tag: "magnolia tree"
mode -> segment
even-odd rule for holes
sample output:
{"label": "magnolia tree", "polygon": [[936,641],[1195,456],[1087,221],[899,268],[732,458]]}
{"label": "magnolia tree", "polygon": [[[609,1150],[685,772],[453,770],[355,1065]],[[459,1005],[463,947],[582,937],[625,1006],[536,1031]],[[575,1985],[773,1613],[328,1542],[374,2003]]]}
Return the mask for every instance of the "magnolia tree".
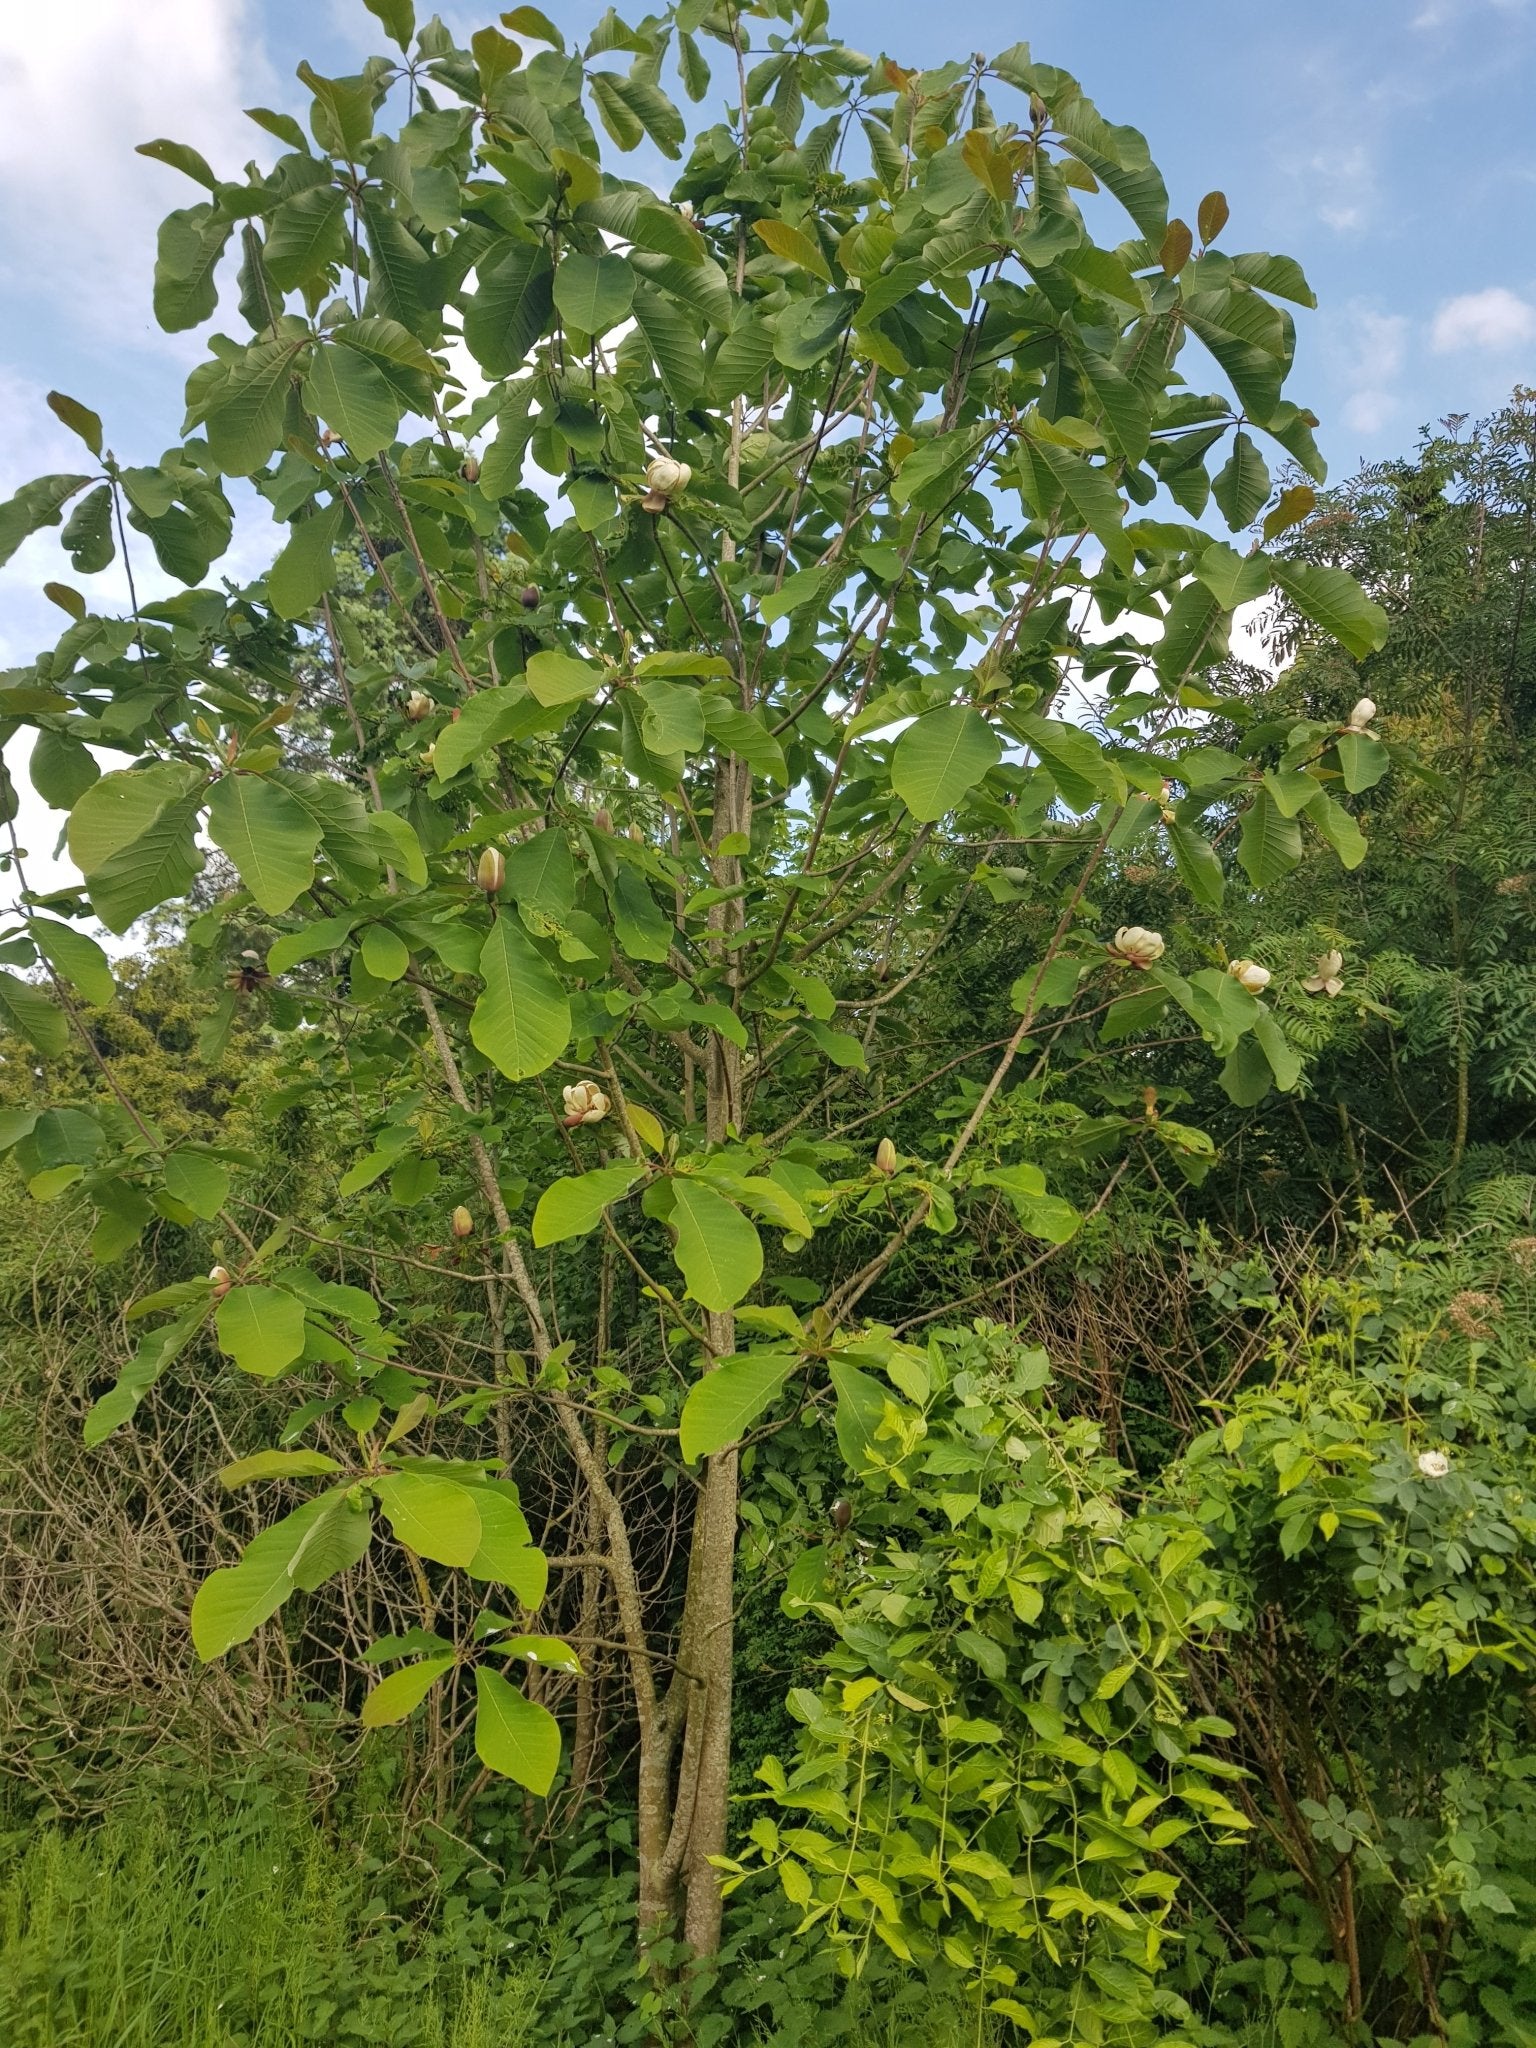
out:
{"label": "magnolia tree", "polygon": [[[236,1004],[260,1007],[293,1048],[293,1100],[349,1087],[357,1147],[326,1234],[264,1223],[236,1153],[165,1142],[104,1068],[97,1098],[4,1115],[3,1136],[34,1194],[94,1204],[96,1257],[117,1257],[153,1219],[213,1227],[222,1264],[131,1307],[152,1323],[88,1429],[106,1435],[207,1328],[234,1368],[292,1386],[286,1448],[252,1450],[223,1479],[314,1487],[201,1586],[190,1619],[198,1655],[221,1658],[302,1591],[358,1564],[381,1518],[424,1593],[465,1574],[486,1604],[460,1641],[431,1628],[385,1646],[365,1722],[400,1721],[437,1688],[472,1687],[479,1759],[543,1796],[560,1769],[559,1719],[509,1671],[577,1665],[583,1649],[537,1633],[548,1571],[510,1474],[521,1429],[552,1432],[589,1534],[575,1564],[607,1575],[636,1736],[641,1924],[717,1943],[727,1804],[740,1443],[796,1411],[830,1415],[849,1462],[892,1468],[921,1435],[929,1383],[871,1311],[902,1248],[1004,1199],[1046,1248],[1079,1222],[998,1118],[1011,1076],[1043,1073],[1063,1020],[1126,1041],[1183,1012],[1242,1101],[1299,1076],[1258,961],[1176,960],[1157,931],[1100,928],[1093,887],[1129,858],[1174,869],[1200,905],[1264,888],[1316,837],[1352,866],[1365,846],[1348,802],[1387,766],[1369,721],[1255,728],[1239,753],[1203,740],[1211,683],[1235,609],[1271,592],[1358,656],[1380,643],[1384,618],[1345,574],[1265,552],[1306,511],[1317,459],[1310,414],[1283,395],[1306,280],[1289,257],[1232,251],[1219,192],[1177,218],[1144,142],[1023,46],[918,73],[838,44],[822,0],[743,7],[686,0],[632,28],[610,12],[580,53],[531,6],[457,45],[403,0],[368,0],[394,48],[348,78],[301,69],[309,120],[253,109],[270,165],[229,179],[185,144],[143,146],[199,190],[161,228],[153,306],[165,329],[205,333],[180,442],[156,465],[121,466],[85,403],[51,398],[92,461],[25,486],[0,512],[0,555],[49,525],[79,571],[156,561],[186,592],[104,616],[62,581],[63,638],[0,688],[0,737],[30,729],[33,785],[66,819],[79,887],[30,895],[13,824],[1,1008],[46,1061],[113,986],[91,919],[116,933],[191,896],[212,842],[232,878],[189,928]],[[833,1140],[816,1109],[880,1060],[883,1032],[977,890],[1027,906],[1048,940],[1022,961],[1010,1018],[977,1018],[970,1114],[918,1156]],[[446,1390],[421,1371],[382,1291],[338,1282],[328,1245],[397,1252],[403,1203],[442,1183],[488,1362],[457,1406],[482,1433],[474,1457],[430,1452]],[[686,1587],[647,1585],[619,1462],[631,1441],[670,1461],[688,1505]],[[231,539],[231,479],[287,530],[265,577],[237,589],[208,578]],[[612,1363],[613,1274],[632,1274],[661,1366],[647,1380]],[[1111,1123],[1198,1173],[1207,1141],[1151,1109]],[[851,1892],[837,1846],[795,1889],[813,1919]],[[622,167],[680,164],[668,194]],[[381,661],[367,624],[385,613],[399,656]],[[1090,1777],[1108,1812],[1136,1783]]]}

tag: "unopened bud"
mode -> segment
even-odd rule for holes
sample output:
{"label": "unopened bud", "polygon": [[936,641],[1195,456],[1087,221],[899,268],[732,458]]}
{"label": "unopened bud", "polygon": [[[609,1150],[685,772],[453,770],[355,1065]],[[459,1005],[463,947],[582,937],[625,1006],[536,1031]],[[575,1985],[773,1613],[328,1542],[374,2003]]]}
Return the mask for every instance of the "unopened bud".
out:
{"label": "unopened bud", "polygon": [[435,749],[436,745],[435,741],[424,749],[421,758],[426,771],[430,774],[435,772]]}
{"label": "unopened bud", "polygon": [[459,475],[467,483],[473,485],[478,481],[480,473],[480,465],[476,457],[471,454],[466,456],[460,467]]}
{"label": "unopened bud", "polygon": [[600,807],[593,813],[593,823],[596,828],[605,834],[611,835],[613,830],[613,821],[610,813],[606,807]]}
{"label": "unopened bud", "polygon": [[451,1227],[454,1237],[461,1240],[466,1239],[474,1233],[474,1220],[468,1208],[460,1204],[452,1212]]}
{"label": "unopened bud", "polygon": [[476,871],[476,885],[490,897],[499,894],[505,882],[506,869],[505,858],[499,849],[487,846],[480,854]]}
{"label": "unopened bud", "polygon": [[1272,978],[1271,971],[1254,961],[1246,958],[1230,961],[1226,971],[1241,987],[1251,994],[1257,995],[1267,986]]}
{"label": "unopened bud", "polygon": [[643,843],[643,835],[638,825],[632,824],[627,829],[627,835],[630,840],[637,844]]}
{"label": "unopened bud", "polygon": [[413,690],[408,697],[404,708],[406,717],[411,723],[419,722],[430,716],[435,707],[432,699],[425,693],[419,690]]}
{"label": "unopened bud", "polygon": [[215,1264],[210,1270],[208,1275],[214,1301],[219,1301],[228,1293],[233,1283],[228,1269],[221,1264]]}
{"label": "unopened bud", "polygon": [[536,609],[540,602],[540,593],[538,587],[532,583],[528,583],[519,591],[519,601],[526,610]]}
{"label": "unopened bud", "polygon": [[898,1161],[896,1149],[892,1140],[888,1136],[880,1138],[875,1155],[875,1166],[877,1171],[888,1176],[895,1173]]}
{"label": "unopened bud", "polygon": [[1348,719],[1348,730],[1355,732],[1362,732],[1369,726],[1377,712],[1377,705],[1368,697],[1363,697],[1353,706]]}

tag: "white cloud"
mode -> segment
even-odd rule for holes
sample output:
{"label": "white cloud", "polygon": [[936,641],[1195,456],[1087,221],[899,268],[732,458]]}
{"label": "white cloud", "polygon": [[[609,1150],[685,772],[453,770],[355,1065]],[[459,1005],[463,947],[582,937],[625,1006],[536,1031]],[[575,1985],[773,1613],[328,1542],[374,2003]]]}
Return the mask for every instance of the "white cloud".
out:
{"label": "white cloud", "polygon": [[65,302],[71,325],[82,321],[116,344],[166,345],[150,318],[150,283],[155,229],[165,213],[205,196],[183,175],[133,153],[137,144],[163,136],[193,144],[218,168],[233,172],[253,155],[270,156],[270,147],[240,109],[269,95],[270,83],[245,0],[57,0],[37,6],[14,0],[0,11],[0,216],[5,225],[0,277],[13,291],[38,289]]}
{"label": "white cloud", "polygon": [[1438,354],[1472,349],[1499,352],[1536,340],[1536,308],[1504,286],[1493,286],[1477,292],[1462,294],[1442,303],[1436,313],[1431,330],[1432,346]]}
{"label": "white cloud", "polygon": [[1353,432],[1371,437],[1383,431],[1397,414],[1398,400],[1395,387],[1405,365],[1408,324],[1406,318],[1358,301],[1344,307],[1329,339],[1329,352],[1339,384],[1345,393],[1340,410],[1344,424]]}

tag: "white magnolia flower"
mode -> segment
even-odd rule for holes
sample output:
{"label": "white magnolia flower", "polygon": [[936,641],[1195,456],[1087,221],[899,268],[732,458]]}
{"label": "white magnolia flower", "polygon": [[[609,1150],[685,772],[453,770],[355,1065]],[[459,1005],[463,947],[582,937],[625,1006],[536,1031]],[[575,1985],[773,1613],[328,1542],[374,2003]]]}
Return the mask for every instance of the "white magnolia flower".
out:
{"label": "white magnolia flower", "polygon": [[1344,958],[1338,950],[1331,949],[1315,957],[1313,974],[1304,980],[1302,985],[1305,992],[1312,994],[1325,994],[1331,998],[1342,992],[1344,984],[1340,976]]}
{"label": "white magnolia flower", "polygon": [[682,495],[690,484],[692,473],[690,465],[673,457],[659,456],[651,461],[645,473],[646,491],[642,501],[644,509],[654,512],[664,511],[674,497]]}
{"label": "white magnolia flower", "polygon": [[567,1127],[596,1123],[606,1117],[611,1106],[609,1096],[596,1084],[587,1080],[563,1087],[562,1093]]}
{"label": "white magnolia flower", "polygon": [[411,722],[419,722],[429,716],[436,708],[432,699],[425,693],[419,690],[413,690],[407,698],[405,706],[405,716]]}
{"label": "white magnolia flower", "polygon": [[1367,697],[1362,697],[1354,706],[1349,715],[1348,722],[1348,730],[1355,732],[1363,732],[1375,717],[1377,712],[1377,706],[1374,701]]}
{"label": "white magnolia flower", "polygon": [[1254,961],[1247,959],[1240,959],[1229,962],[1227,969],[1228,974],[1250,993],[1257,995],[1267,986],[1272,978],[1271,971]]}
{"label": "white magnolia flower", "polygon": [[1436,1480],[1446,1477],[1450,1470],[1450,1460],[1443,1451],[1426,1451],[1418,1455],[1416,1462],[1418,1472],[1425,1478]]}
{"label": "white magnolia flower", "polygon": [[1144,970],[1161,957],[1165,950],[1165,940],[1159,932],[1138,926],[1126,926],[1118,929],[1109,949],[1112,954],[1131,965]]}

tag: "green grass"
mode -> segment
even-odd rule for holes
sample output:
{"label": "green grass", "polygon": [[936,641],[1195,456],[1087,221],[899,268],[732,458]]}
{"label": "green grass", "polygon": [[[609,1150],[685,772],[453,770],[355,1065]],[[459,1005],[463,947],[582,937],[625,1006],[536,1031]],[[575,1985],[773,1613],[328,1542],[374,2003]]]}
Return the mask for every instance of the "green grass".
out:
{"label": "green grass", "polygon": [[48,1825],[0,1839],[0,2041],[13,2048],[289,2048],[301,2043],[389,2044],[389,2048],[521,2048],[535,2038],[541,1973],[537,1960],[453,1958],[387,1914],[355,1857],[330,1844],[305,1817],[268,1807],[253,1816],[223,1814],[216,1829],[150,1801],[79,1833]]}

